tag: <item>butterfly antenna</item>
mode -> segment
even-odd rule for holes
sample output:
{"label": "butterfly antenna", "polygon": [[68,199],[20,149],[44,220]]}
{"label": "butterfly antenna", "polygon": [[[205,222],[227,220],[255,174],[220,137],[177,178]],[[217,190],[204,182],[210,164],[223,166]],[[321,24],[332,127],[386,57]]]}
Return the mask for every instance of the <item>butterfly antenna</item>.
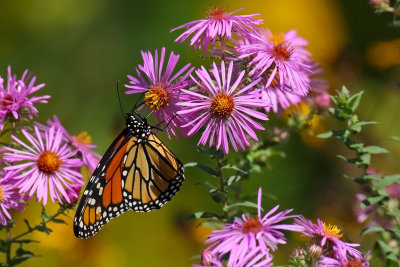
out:
{"label": "butterfly antenna", "polygon": [[120,105],[121,112],[123,115],[124,117],[125,115],[122,107],[121,100],[119,90],[119,82],[120,82],[118,79],[116,87],[119,103],[119,107]]}
{"label": "butterfly antenna", "polygon": [[137,100],[134,106],[132,107],[131,112],[132,113],[134,113],[137,109],[137,108],[143,104],[145,102],[140,102],[145,93],[144,91]]}

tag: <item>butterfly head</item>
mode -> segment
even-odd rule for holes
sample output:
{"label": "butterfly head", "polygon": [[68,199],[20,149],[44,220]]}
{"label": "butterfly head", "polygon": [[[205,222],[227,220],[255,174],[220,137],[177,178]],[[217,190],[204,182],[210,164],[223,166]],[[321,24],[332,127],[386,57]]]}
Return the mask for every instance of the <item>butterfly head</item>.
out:
{"label": "butterfly head", "polygon": [[148,124],[145,118],[142,118],[133,114],[126,114],[125,118],[127,127],[131,132],[132,134],[141,140],[147,140],[148,136],[150,135],[152,127]]}

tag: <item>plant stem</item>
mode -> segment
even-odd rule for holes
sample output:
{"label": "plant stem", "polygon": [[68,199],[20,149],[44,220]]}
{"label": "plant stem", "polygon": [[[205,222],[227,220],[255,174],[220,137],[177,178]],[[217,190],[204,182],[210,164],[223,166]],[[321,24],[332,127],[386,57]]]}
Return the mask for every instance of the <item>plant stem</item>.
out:
{"label": "plant stem", "polygon": [[225,182],[222,170],[223,164],[223,154],[217,151],[216,157],[217,167],[218,174],[220,182],[220,189],[222,201],[223,211],[227,206],[227,201],[225,189]]}
{"label": "plant stem", "polygon": [[52,221],[58,217],[60,215],[64,214],[64,213],[66,209],[62,207],[55,213],[55,214],[51,216],[47,219],[43,220],[42,223],[39,224],[34,227],[29,229],[25,232],[18,235],[14,237],[10,240],[8,241],[11,243],[24,236],[38,229],[43,223],[45,224]]}

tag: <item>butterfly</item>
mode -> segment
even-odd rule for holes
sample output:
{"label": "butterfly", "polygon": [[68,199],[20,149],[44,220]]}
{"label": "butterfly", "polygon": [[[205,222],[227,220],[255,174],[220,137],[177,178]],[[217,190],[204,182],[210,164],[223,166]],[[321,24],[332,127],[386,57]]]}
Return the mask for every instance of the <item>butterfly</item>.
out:
{"label": "butterfly", "polygon": [[152,131],[158,127],[149,125],[146,119],[136,113],[132,112],[125,115],[126,127],[113,142],[104,155],[92,175],[85,189],[77,209],[74,220],[74,234],[80,238],[88,238],[94,235],[110,220],[128,210],[132,210],[136,212],[146,212],[160,208],[174,196],[180,188],[184,179],[183,164]]}

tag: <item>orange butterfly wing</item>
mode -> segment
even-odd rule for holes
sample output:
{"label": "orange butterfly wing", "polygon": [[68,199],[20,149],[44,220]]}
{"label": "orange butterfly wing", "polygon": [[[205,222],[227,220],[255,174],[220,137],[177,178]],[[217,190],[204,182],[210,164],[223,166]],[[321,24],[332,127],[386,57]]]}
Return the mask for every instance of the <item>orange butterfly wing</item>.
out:
{"label": "orange butterfly wing", "polygon": [[152,133],[147,136],[140,131],[133,131],[128,123],[127,127],[115,140],[103,157],[89,181],[78,206],[74,222],[74,234],[80,238],[88,238],[95,234],[111,219],[128,210],[147,212],[159,208],[173,197],[179,189],[184,179],[182,162]]}

